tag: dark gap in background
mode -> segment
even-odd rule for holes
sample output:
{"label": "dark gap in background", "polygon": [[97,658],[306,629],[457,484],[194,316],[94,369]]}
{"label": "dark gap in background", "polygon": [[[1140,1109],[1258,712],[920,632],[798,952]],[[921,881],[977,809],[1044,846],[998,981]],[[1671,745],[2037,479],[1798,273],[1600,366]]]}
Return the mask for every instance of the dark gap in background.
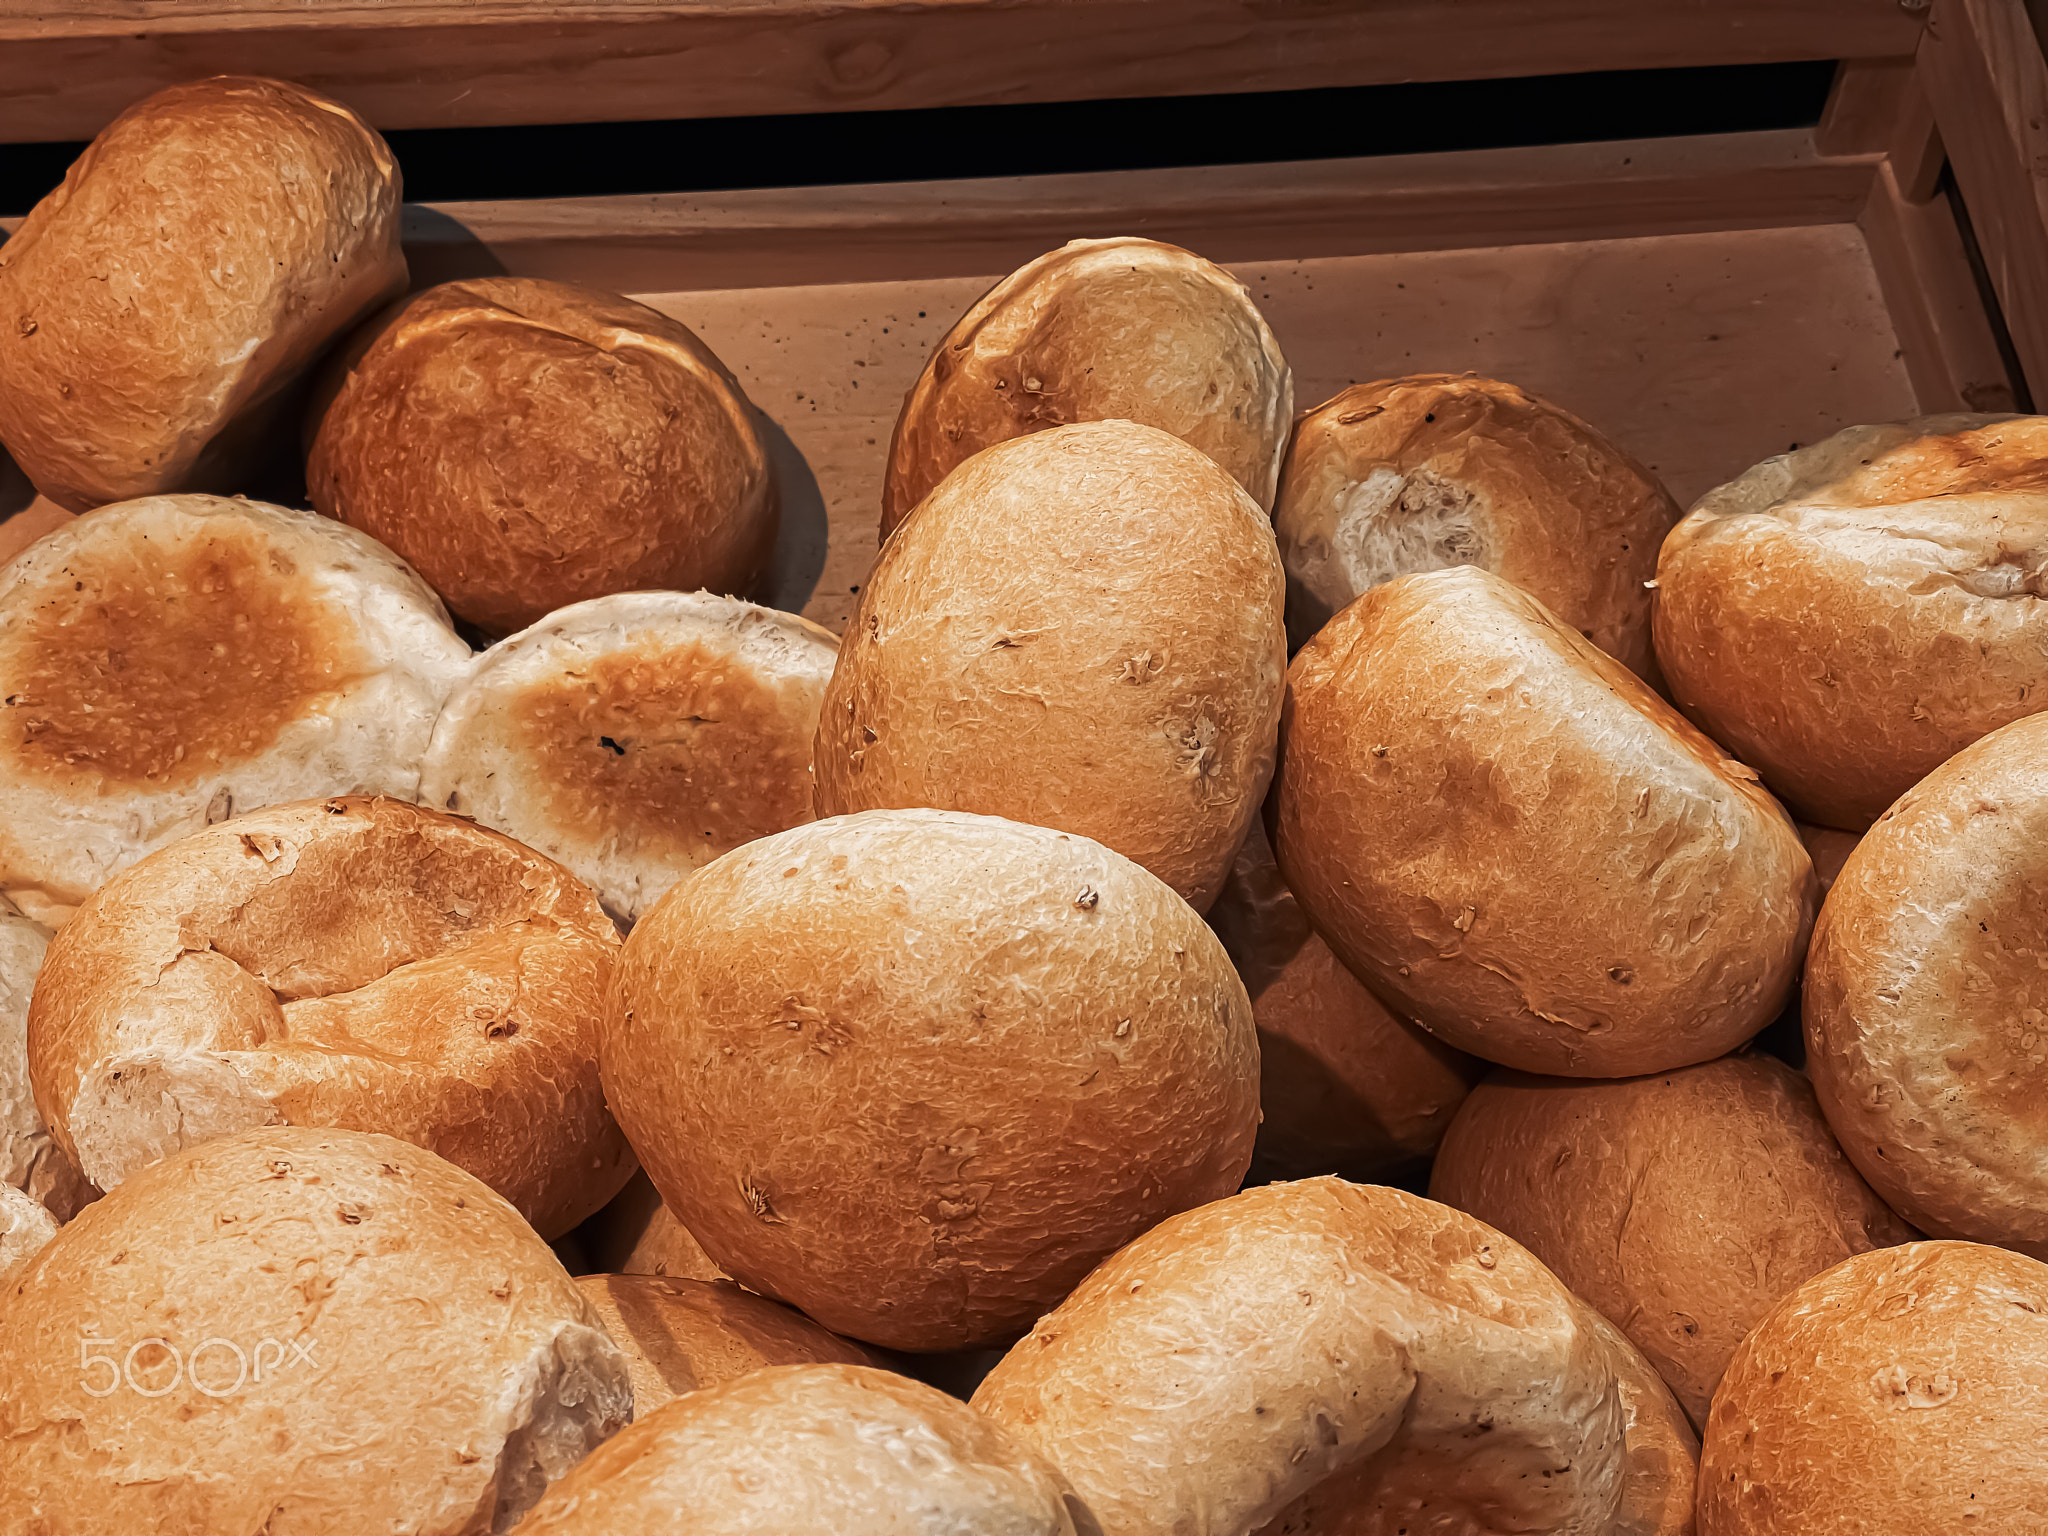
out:
{"label": "dark gap in background", "polygon": [[[1228,95],[651,122],[392,131],[387,136],[404,170],[408,200],[427,202],[604,195],[1117,170],[1427,152],[1804,127],[1818,122],[1836,66],[1825,62],[1709,67]],[[0,146],[0,216],[24,213],[58,181],[83,144]]]}

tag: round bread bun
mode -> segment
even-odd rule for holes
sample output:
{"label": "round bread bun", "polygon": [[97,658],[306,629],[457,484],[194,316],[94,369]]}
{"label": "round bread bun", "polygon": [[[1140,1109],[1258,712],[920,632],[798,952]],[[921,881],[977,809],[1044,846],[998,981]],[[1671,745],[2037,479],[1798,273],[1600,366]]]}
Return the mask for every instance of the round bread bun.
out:
{"label": "round bread bun", "polygon": [[32,992],[50,940],[50,933],[0,896],[0,1185],[15,1187],[52,1212],[59,1221],[69,1220],[98,1193],[77,1169],[45,1125],[34,1101],[29,1072],[27,1031]]}
{"label": "round bread bun", "polygon": [[1254,1181],[1334,1172],[1362,1182],[1412,1173],[1428,1160],[1483,1066],[1390,1012],[1339,961],[1311,927],[1278,871],[1262,825],[1256,820],[1208,917],[1247,988],[1260,1043],[1261,1119],[1252,1168]]}
{"label": "round bread bun", "polygon": [[1823,901],[1861,838],[1861,833],[1798,824],[1799,835],[1813,862],[1820,895]]}
{"label": "round bread bun", "polygon": [[705,867],[659,902],[627,939],[608,1005],[602,1060],[608,1099],[666,1203],[721,1268],[750,1289],[796,1306],[834,1332],[891,1348],[936,1352],[1009,1339],[1065,1294],[1104,1256],[1169,1215],[1235,1190],[1249,1162],[1257,1120],[1257,1049],[1248,999],[1221,945],[1182,900],[1130,861],[1081,837],[981,816],[915,809],[830,819],[754,842]]}
{"label": "round bread bun", "polygon": [[1695,1444],[1683,1416],[1654,1372],[1621,1337],[1519,1246],[1466,1215],[1398,1191],[1325,1178],[1258,1188],[1165,1222],[1116,1255],[1011,1350],[975,1393],[972,1405],[1056,1464],[1109,1536],[1237,1536],[1250,1531],[1359,1533],[1500,1531],[1621,1536],[1690,1532]]}
{"label": "round bread bun", "polygon": [[244,490],[246,474],[289,438],[287,391],[333,337],[407,286],[407,268],[400,246],[401,176],[385,142],[345,105],[292,83],[219,76],[162,90],[129,108],[102,132],[0,250],[0,438],[43,495],[73,511],[170,490]]}
{"label": "round bread bun", "polygon": [[1776,1017],[1797,978],[1816,902],[1812,864],[1787,816],[1754,779],[1620,665],[1507,581],[1473,566],[1396,578],[1371,590],[1325,627],[1292,663],[1271,828],[1279,864],[1297,899],[1338,957],[1389,1004],[1461,1049],[1503,1065],[1564,1076],[1614,1077],[1666,1070],[1723,1055]]}
{"label": "round bread bun", "polygon": [[1353,386],[1300,419],[1285,460],[1273,520],[1289,579],[1289,640],[1298,647],[1362,592],[1397,575],[1463,565],[1489,569],[1526,591],[1653,687],[1658,683],[1646,583],[1655,573],[1660,545],[1681,512],[1655,475],[1601,433],[1574,415],[1509,383],[1467,373],[1417,375]]}
{"label": "round bread bun", "polygon": [[1293,414],[1293,377],[1274,337],[1244,285],[1223,269],[1177,246],[1140,238],[1078,239],[1027,264],[991,289],[947,333],[907,396],[892,438],[883,489],[883,539],[959,465],[985,448],[1031,433],[1080,422],[1125,419],[1169,432],[1216,461],[1266,512],[1270,512]]}
{"label": "round bread bun", "polygon": [[728,1281],[708,1282],[637,1275],[594,1274],[577,1277],[576,1284],[627,1358],[633,1387],[635,1418],[642,1419],[667,1401],[770,1366],[810,1364],[876,1365],[874,1357],[856,1344],[841,1339],[791,1309],[745,1291]]}
{"label": "round bread bun", "polygon": [[1283,575],[1265,515],[1213,462],[1163,432],[1121,420],[1037,432],[986,450],[951,476],[883,551],[861,596],[826,697],[814,755],[819,815],[918,805],[977,812],[1078,833],[1132,858],[1204,911],[1226,876],[1270,779],[1285,664]]}
{"label": "round bread bun", "polygon": [[0,1184],[0,1277],[41,1249],[59,1231],[59,1223],[45,1206],[20,1189],[8,1184]]}
{"label": "round bread bun", "polygon": [[629,925],[681,876],[743,843],[812,819],[810,759],[822,699],[837,655],[837,638],[802,618],[709,593],[623,593],[570,606],[486,651],[443,708],[422,766],[419,799],[512,835],[559,862],[593,887],[613,917]]}
{"label": "round bread bun", "polygon": [[111,1189],[169,1151],[253,1127],[286,1124],[381,1131],[427,1147],[492,1186],[548,1239],[561,1235],[609,1202],[634,1171],[632,1154],[606,1109],[597,1071],[597,1034],[619,940],[591,892],[566,871],[509,838],[452,817],[390,799],[335,798],[269,808],[179,840],[107,884],[52,943],[30,1007],[30,1068],[36,1099],[60,1145],[101,1189]]}
{"label": "round bread bun", "polygon": [[856,1365],[794,1365],[768,1368],[674,1400],[611,1440],[550,1492],[520,1528],[520,1536],[665,1536],[685,1530],[723,1536],[784,1536],[797,1531],[833,1532],[837,1536],[906,1536],[910,1532],[993,1536],[1094,1536],[1065,1482],[1041,1459],[965,1405],[906,1377]]}
{"label": "round bread bun", "polygon": [[509,1530],[543,1490],[632,1417],[627,1363],[555,1257],[511,1207],[467,1174],[423,1150],[384,1135],[277,1126],[206,1143],[150,1167],[85,1211],[8,1279],[0,1315],[0,1474],[11,1530],[103,1536],[180,1532],[290,1532],[297,1536],[480,1536]]}
{"label": "round bread bun", "polygon": [[2048,1265],[2000,1249],[1961,1242],[1926,1242],[1859,1255],[1816,1277],[1783,1300],[1740,1346],[1716,1395],[1704,1439],[1698,1506],[1700,1536],[1911,1536],[1951,1531],[1979,1536],[2035,1536],[2048,1527],[2048,1460],[2042,1457],[2042,1425],[2048,1422]]}
{"label": "round bread bun", "polygon": [[590,1259],[590,1268],[596,1272],[706,1281],[729,1279],[711,1260],[696,1240],[665,1206],[643,1168],[637,1171],[617,1196],[578,1230]]}
{"label": "round bread bun", "polygon": [[1499,1071],[1472,1091],[1450,1128],[1431,1171],[1430,1194],[1523,1242],[1572,1292],[1613,1320],[1659,1372],[1696,1426],[1703,1425],[1714,1389],[1739,1341],[1783,1296],[1810,1277],[1856,1253],[1910,1241],[1916,1234],[1880,1201],[1842,1155],[1803,1077],[1777,1060],[1736,1055],[1652,1077],[1593,1083]]}
{"label": "round bread bun", "polygon": [[1815,445],[1767,460],[1702,498],[1666,541],[1657,570],[1655,644],[1674,699],[1701,727],[1751,764],[1804,821],[1852,830],[1865,828],[1919,779],[1992,729],[2048,706],[2048,486],[2048,417],[1950,415],[1845,430]]}
{"label": "round bread bun", "polygon": [[371,539],[315,514],[232,498],[157,496],[101,509],[38,541],[0,571],[0,791],[10,811],[0,830],[0,888],[74,906],[145,853],[244,810],[325,793],[384,793],[412,799],[435,716],[470,658],[438,601],[412,571]]}
{"label": "round bread bun", "polygon": [[761,576],[775,541],[780,501],[757,415],[726,366],[686,327],[646,305],[596,290],[536,279],[489,276],[431,287],[362,329],[328,368],[309,420],[308,495],[320,511],[376,536],[417,567],[457,616],[494,635],[514,632],[569,604],[616,592],[654,588],[746,593]]}
{"label": "round bread bun", "polygon": [[2007,725],[1958,754],[1906,794],[1865,836],[1839,875],[1816,927],[1802,990],[1808,1068],[1822,1107],[1849,1157],[1887,1202],[1929,1235],[1993,1242],[2048,1260],[2048,1097],[2041,1092],[2048,1055],[2048,714]]}

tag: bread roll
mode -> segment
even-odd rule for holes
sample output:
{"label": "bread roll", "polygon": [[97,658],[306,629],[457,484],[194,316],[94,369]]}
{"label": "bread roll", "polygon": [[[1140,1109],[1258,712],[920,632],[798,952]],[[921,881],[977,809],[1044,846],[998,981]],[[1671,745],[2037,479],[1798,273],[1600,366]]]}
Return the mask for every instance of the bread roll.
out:
{"label": "bread roll", "polygon": [[218,77],[165,89],[129,108],[104,129],[0,250],[0,438],[43,494],[73,511],[170,490],[247,490],[246,475],[291,432],[280,419],[289,387],[338,333],[407,286],[407,267],[400,246],[401,174],[384,141],[345,105],[297,85],[266,79]]}
{"label": "bread roll", "polygon": [[891,1348],[936,1351],[1007,1339],[1059,1299],[1102,1257],[1167,1216],[1235,1189],[1249,1161],[1257,1118],[1257,1051],[1249,1003],[1221,945],[1186,905],[1137,866],[1085,838],[978,816],[918,809],[825,820],[743,846],[677,885],[632,932],[609,1001],[602,1062],[609,1100],[665,1202],[719,1266],[748,1288],[798,1307],[832,1331]]}
{"label": "bread roll", "polygon": [[1487,571],[1464,567],[1399,578],[1368,591],[1298,654],[1291,669],[1272,830],[1280,869],[1331,949],[1389,1004],[1460,1048],[1504,1065],[1565,1076],[1610,1077],[1665,1070],[1722,1055],[1775,1018],[1796,978],[1814,912],[1815,876],[1791,822],[1745,767],[1729,759],[1622,667],[1528,596]]}
{"label": "bread roll", "polygon": [[1842,869],[1816,927],[1802,992],[1808,1067],[1823,1110],[1845,1150],[1880,1195],[1924,1232],[2002,1244],[2048,1260],[2048,1097],[2041,1092],[2048,1055],[2048,715],[2004,726],[1957,755],[1912,789],[1871,829]]}
{"label": "bread roll", "polygon": [[683,1531],[717,1532],[721,1536],[784,1536],[793,1531],[833,1532],[835,1536],[896,1536],[900,1533],[986,1533],[990,1536],[1088,1536],[1092,1529],[1061,1478],[1039,1458],[964,1405],[908,1378],[855,1365],[772,1367],[672,1401],[610,1442],[546,1497],[520,1529],[521,1536],[664,1536]]}
{"label": "bread roll", "polygon": [[1717,1394],[1704,1439],[1699,1502],[1700,1536],[1926,1536],[1937,1531],[1989,1536],[2032,1536],[2048,1527],[2048,1463],[2041,1455],[2042,1425],[2048,1422],[2048,1266],[2013,1253],[1962,1242],[1926,1242],[1857,1256],[1825,1272],[1786,1298],[1739,1347]]}
{"label": "bread roll", "polygon": [[1646,583],[1655,573],[1659,548],[1680,511],[1653,473],[1580,418],[1511,384],[1467,373],[1417,375],[1353,386],[1300,419],[1284,462],[1274,521],[1289,579],[1289,639],[1298,647],[1364,590],[1399,575],[1468,564],[1488,569],[1520,587],[1653,687],[1658,683]]}
{"label": "bread roll", "polygon": [[798,617],[710,593],[624,593],[573,605],[487,650],[441,711],[422,769],[419,799],[510,834],[558,861],[593,887],[614,917],[630,924],[682,875],[745,842],[812,819],[810,757],[822,698],[837,655],[836,637]]}
{"label": "bread roll", "polygon": [[590,1267],[598,1272],[706,1281],[729,1278],[712,1262],[695,1239],[668,1210],[643,1169],[637,1171],[617,1196],[579,1229],[592,1263]]}
{"label": "bread roll", "polygon": [[1800,824],[1797,830],[1813,861],[1820,895],[1824,901],[1844,865],[1860,840],[1862,834]]}
{"label": "bread roll", "polygon": [[147,852],[239,812],[314,795],[375,792],[412,798],[434,718],[469,659],[439,603],[408,567],[370,539],[314,514],[235,499],[169,495],[103,508],[40,540],[0,571],[0,791],[10,811],[0,829],[0,888],[74,905]]}
{"label": "bread roll", "polygon": [[1256,820],[1208,917],[1248,990],[1260,1044],[1261,1118],[1251,1175],[1256,1180],[1333,1172],[1367,1180],[1412,1172],[1432,1154],[1460,1103],[1483,1067],[1387,1009],[1341,964],[1312,928],[1281,877],[1262,827]]}
{"label": "bread roll", "polygon": [[[0,1184],[0,1280],[14,1266],[32,1256],[56,1235],[60,1225],[47,1208],[22,1190],[9,1184]],[[4,1309],[5,1302],[0,1300],[0,1309]]]}
{"label": "bread roll", "polygon": [[627,1364],[554,1256],[511,1207],[471,1177],[427,1152],[384,1135],[275,1126],[205,1143],[147,1168],[85,1212],[9,1278],[0,1316],[0,1471],[9,1529],[81,1536],[264,1531],[297,1536],[473,1536],[509,1530],[541,1492],[632,1416]]}
{"label": "bread roll", "polygon": [[27,1025],[33,988],[50,940],[50,933],[0,896],[0,1185],[15,1187],[52,1212],[59,1221],[68,1220],[97,1194],[48,1131],[35,1105],[29,1076]]}
{"label": "bread roll", "polygon": [[915,805],[978,812],[1079,833],[1132,858],[1204,911],[1226,874],[1269,782],[1284,668],[1284,581],[1269,525],[1257,506],[1210,461],[1161,431],[1118,420],[1044,431],[987,450],[953,474],[882,553],[852,619],[824,705],[814,757],[820,815]]}
{"label": "bread roll", "polygon": [[1293,378],[1275,339],[1242,282],[1188,250],[1143,238],[1078,239],[1023,266],[978,300],[941,341],[905,401],[891,441],[883,492],[883,539],[956,468],[984,448],[1031,433],[1078,422],[1128,419],[1178,436],[1218,464],[1269,513],[1293,415]]}
{"label": "bread roll", "polygon": [[2048,418],[1950,415],[1845,430],[1817,444],[1766,461],[1703,497],[1665,543],[1658,569],[1654,629],[1658,654],[1679,708],[1758,770],[1804,821],[1862,830],[1917,781],[1981,735],[2048,705]]}
{"label": "bread roll", "polygon": [[1254,1189],[1164,1223],[1113,1257],[1009,1352],[974,1395],[973,1405],[1059,1467],[1109,1536],[1239,1536],[1246,1532],[1505,1531],[1613,1536],[1690,1532],[1695,1442],[1671,1396],[1635,1351],[1519,1246],[1465,1215],[1400,1192],[1326,1178]]}
{"label": "bread roll", "polygon": [[617,933],[589,890],[558,866],[502,835],[397,800],[341,798],[269,808],[180,840],[108,884],[53,941],[30,1007],[30,1067],[37,1101],[60,1144],[99,1187],[110,1189],[169,1151],[248,1128],[282,1123],[382,1131],[429,1148],[491,1185],[547,1238],[562,1235],[613,1198],[635,1165],[605,1106],[597,1069],[597,1030],[617,948]]}
{"label": "bread roll", "polygon": [[1842,1155],[1801,1075],[1769,1057],[1734,1056],[1652,1077],[1592,1083],[1498,1072],[1475,1088],[1449,1129],[1432,1170],[1429,1195],[1498,1228],[1528,1247],[1570,1290],[1616,1323],[1663,1377],[1695,1425],[1703,1425],[1715,1385],[1740,1339],[1791,1289],[1853,1254],[1909,1241],[1916,1235],[1878,1199]]}
{"label": "bread roll", "polygon": [[578,1277],[576,1283],[629,1363],[633,1388],[635,1419],[642,1419],[672,1398],[707,1388],[769,1366],[811,1364],[874,1365],[874,1358],[856,1344],[838,1338],[795,1311],[743,1290],[729,1281],[710,1282],[635,1275],[594,1274]]}
{"label": "bread roll", "polygon": [[565,605],[617,592],[653,588],[744,593],[760,578],[775,540],[779,500],[759,421],[732,374],[687,327],[642,304],[595,290],[535,279],[487,277],[440,285],[416,295],[354,336],[323,378],[309,425],[308,493],[315,507],[386,542],[417,567],[457,616],[494,635],[520,630]]}

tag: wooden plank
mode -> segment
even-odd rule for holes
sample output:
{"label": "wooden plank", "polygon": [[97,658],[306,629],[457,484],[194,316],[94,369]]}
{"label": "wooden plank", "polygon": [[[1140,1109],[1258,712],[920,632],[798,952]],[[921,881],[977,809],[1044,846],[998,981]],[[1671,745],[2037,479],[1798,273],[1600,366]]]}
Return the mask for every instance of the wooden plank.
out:
{"label": "wooden plank", "polygon": [[1930,27],[1917,55],[1935,115],[1990,278],[2031,391],[2037,399],[2048,399],[2048,68],[2021,0],[1935,0]]}
{"label": "wooden plank", "polygon": [[1915,202],[1904,194],[1890,164],[1880,170],[1861,223],[1921,411],[2013,411],[2016,397],[1964,247],[1962,237],[1946,198]]}
{"label": "wooden plank", "polygon": [[1882,153],[1889,149],[1913,81],[1914,60],[1909,56],[1896,59],[1844,61],[1838,71],[1821,119],[1814,132],[1815,146],[1824,154]]}
{"label": "wooden plank", "polygon": [[85,138],[141,95],[200,74],[239,72],[292,76],[346,99],[383,128],[722,116],[1229,92],[1694,65],[1899,56],[1915,49],[1920,21],[1893,0],[1316,0],[437,0],[351,0],[339,5],[262,0],[51,0],[0,18],[0,142]]}

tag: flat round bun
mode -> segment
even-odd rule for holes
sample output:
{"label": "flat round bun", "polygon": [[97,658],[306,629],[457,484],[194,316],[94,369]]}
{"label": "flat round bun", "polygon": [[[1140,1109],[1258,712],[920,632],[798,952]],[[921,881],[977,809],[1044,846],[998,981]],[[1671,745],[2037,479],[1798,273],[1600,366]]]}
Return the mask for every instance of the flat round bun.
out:
{"label": "flat round bun", "polygon": [[1509,582],[1473,566],[1402,577],[1370,590],[1304,646],[1291,667],[1272,828],[1278,861],[1295,895],[1335,953],[1391,1006],[1460,1048],[1503,1065],[1564,1076],[1612,1077],[1666,1070],[1723,1055],[1774,1019],[1796,980],[1816,902],[1812,865],[1790,820],[1742,764],[1732,761],[1624,668]]}
{"label": "flat round bun", "polygon": [[387,1532],[472,1536],[507,1531],[543,1490],[632,1417],[626,1362],[555,1257],[509,1205],[448,1162],[390,1136],[273,1126],[191,1148],[145,1170],[86,1211],[7,1280],[0,1316],[0,1477],[14,1529],[94,1536],[203,1531],[355,1536]]}
{"label": "flat round bun", "polygon": [[981,450],[1023,435],[1078,422],[1125,419],[1166,431],[1195,447],[1223,468],[1266,511],[1270,511],[1293,414],[1293,381],[1277,342],[1243,284],[1223,269],[1179,247],[1143,238],[1079,239],[1026,264],[982,297],[947,333],[907,396],[892,438],[883,491],[883,539],[956,468]]}
{"label": "flat round bun", "polygon": [[1163,1218],[1236,1189],[1250,1159],[1257,1118],[1257,1050],[1249,1003],[1221,945],[1182,900],[1131,862],[1085,838],[980,816],[918,810],[829,819],[749,844],[701,870],[659,902],[628,938],[609,1003],[602,1061],[608,1098],[664,1201],[720,1267],[748,1288],[798,1307],[832,1331],[892,1348],[935,1352],[1008,1339],[1062,1297],[1103,1257]]}
{"label": "flat round bun", "polygon": [[1265,1186],[1167,1221],[1116,1255],[1011,1350],[975,1392],[973,1405],[1059,1467],[1109,1536],[1239,1536],[1245,1532],[1501,1531],[1639,1536],[1690,1532],[1695,1443],[1679,1409],[1643,1358],[1518,1245],[1465,1215],[1395,1190],[1324,1179]]}
{"label": "flat round bun", "polygon": [[314,514],[234,498],[158,496],[100,509],[39,540],[0,570],[0,790],[10,811],[0,830],[0,887],[74,905],[148,851],[241,811],[318,794],[381,793],[412,799],[435,716],[470,658],[438,601],[411,570],[371,539]]}
{"label": "flat round bun", "polygon": [[416,295],[354,337],[323,378],[312,418],[307,490],[315,507],[386,542],[415,566],[458,616],[494,635],[518,630],[569,604],[615,592],[654,588],[745,593],[764,571],[778,529],[778,495],[757,417],[731,373],[688,328],[651,308],[611,294],[551,281],[492,276],[440,285]]}
{"label": "flat round bun", "polygon": [[2048,417],[1950,415],[1842,431],[1820,443],[1768,460],[1703,497],[1665,543],[1657,572],[1654,641],[1674,699],[1701,727],[1751,764],[1804,821],[1860,831],[1927,773],[1990,730],[2048,706],[2048,490]]}
{"label": "flat round bun", "polygon": [[0,896],[0,1184],[16,1188],[50,1211],[60,1221],[68,1220],[98,1194],[49,1132],[35,1104],[29,1073],[27,1030],[33,988],[52,935]]}
{"label": "flat round bun", "polygon": [[242,490],[245,474],[290,434],[279,418],[288,389],[334,336],[407,286],[400,241],[401,175],[384,141],[345,105],[296,85],[266,79],[218,77],[165,89],[130,108],[103,130],[0,251],[0,438],[43,495],[73,511],[168,490]]}
{"label": "flat round bun", "polygon": [[1063,1481],[1045,1462],[962,1403],[912,1379],[850,1364],[772,1367],[675,1400],[609,1442],[548,1494],[520,1530],[520,1536],[665,1536],[686,1531],[735,1536],[785,1536],[794,1531],[832,1532],[837,1536],[904,1536],[908,1532],[1014,1536],[1092,1536]]}
{"label": "flat round bun", "polygon": [[46,1207],[20,1189],[8,1184],[0,1184],[0,1278],[14,1266],[32,1256],[57,1234],[59,1224]]}
{"label": "flat round bun", "polygon": [[886,546],[861,595],[825,701],[814,757],[820,815],[914,805],[971,811],[1079,833],[1132,858],[1204,911],[1226,874],[1269,782],[1285,664],[1283,575],[1266,516],[1214,463],[1165,433],[1122,420],[1044,431],[990,448],[956,471]]}
{"label": "flat round bun", "polygon": [[1843,1157],[1803,1077],[1770,1057],[1734,1056],[1652,1077],[1590,1082],[1499,1072],[1475,1088],[1449,1129],[1431,1172],[1430,1195],[1500,1229],[1529,1248],[1571,1291],[1615,1322],[1664,1378],[1696,1426],[1704,1424],[1711,1396],[1738,1342],[1782,1297],[1810,1277],[1857,1253],[1910,1241],[1916,1234],[1884,1205]]}
{"label": "flat round bun", "polygon": [[2010,1252],[1963,1242],[1926,1242],[1860,1255],[1813,1279],[1785,1299],[1738,1348],[1717,1395],[1704,1439],[1698,1509],[1700,1536],[1919,1536],[1940,1531],[1989,1536],[2035,1536],[2048,1527],[2048,1461],[2042,1457],[2042,1425],[2048,1422],[2048,1265]]}
{"label": "flat round bun", "polygon": [[1364,1182],[1412,1173],[1428,1160],[1483,1066],[1386,1009],[1343,965],[1314,931],[1278,871],[1262,825],[1256,820],[1207,919],[1227,950],[1249,994],[1260,1044],[1261,1114],[1252,1172],[1254,1180],[1333,1173]]}
{"label": "flat round bun", "polygon": [[422,769],[419,799],[512,835],[559,862],[593,887],[613,916],[630,924],[681,876],[744,843],[812,819],[811,749],[839,642],[829,632],[799,617],[709,593],[624,593],[573,605],[487,650],[441,711]]}
{"label": "flat round bun", "polygon": [[1803,1020],[1809,1072],[1834,1133],[1867,1180],[1903,1216],[1931,1235],[1999,1243],[2048,1260],[2048,1097],[2042,1090],[2048,1054],[2048,715],[2005,725],[1932,772],[1873,827],[1841,870],[1816,927],[1803,987]]}
{"label": "flat round bun", "polygon": [[108,884],[53,941],[31,1004],[28,1047],[36,1100],[63,1149],[105,1190],[175,1149],[261,1125],[335,1126],[389,1133],[431,1149],[492,1186],[546,1237],[560,1236],[610,1200],[634,1170],[632,1155],[605,1107],[597,1069],[597,1036],[618,935],[586,886],[529,848],[464,821],[391,799],[336,798],[270,808],[179,840]]}
{"label": "flat round bun", "polygon": [[638,1275],[594,1274],[577,1277],[576,1284],[629,1361],[637,1420],[673,1398],[707,1388],[769,1366],[811,1364],[875,1365],[875,1359],[858,1345],[837,1337],[797,1312],[743,1290],[729,1281],[709,1282]]}
{"label": "flat round bun", "polygon": [[1657,683],[1646,582],[1654,575],[1662,542],[1680,510],[1652,472],[1579,417],[1510,384],[1472,374],[1427,374],[1353,386],[1301,418],[1285,460],[1274,521],[1289,580],[1289,639],[1301,645],[1363,591],[1401,574],[1465,565],[1480,565],[1526,591],[1642,679]]}
{"label": "flat round bun", "polygon": [[666,1207],[642,1168],[607,1206],[583,1224],[578,1232],[590,1259],[589,1268],[598,1272],[706,1281],[729,1279],[710,1259],[699,1244]]}

